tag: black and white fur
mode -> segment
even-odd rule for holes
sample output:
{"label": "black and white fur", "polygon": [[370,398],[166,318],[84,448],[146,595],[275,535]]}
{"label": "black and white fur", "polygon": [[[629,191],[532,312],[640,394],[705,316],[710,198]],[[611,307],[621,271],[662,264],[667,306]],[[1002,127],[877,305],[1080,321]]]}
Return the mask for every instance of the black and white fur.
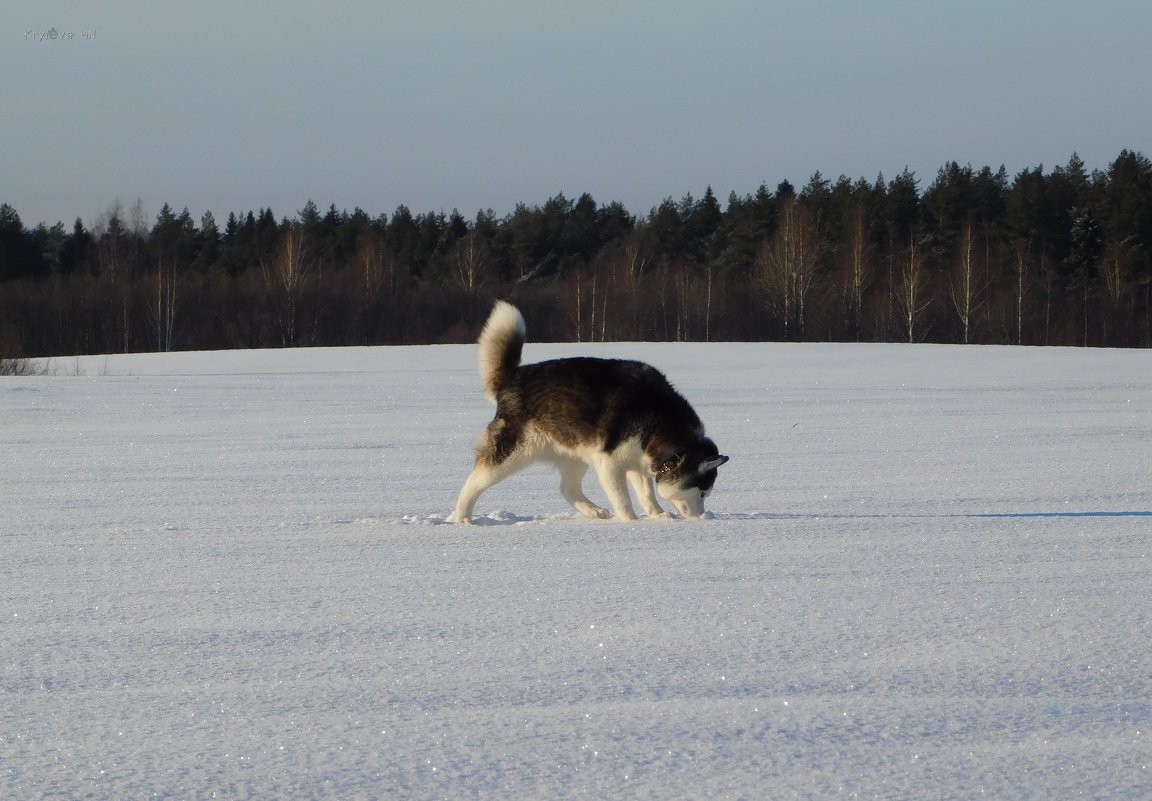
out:
{"label": "black and white fur", "polygon": [[704,426],[690,405],[655,367],[636,361],[593,358],[565,358],[524,365],[519,364],[526,334],[523,317],[514,306],[501,301],[496,304],[479,337],[479,370],[485,395],[497,404],[496,414],[476,443],[477,460],[459,495],[452,519],[461,523],[471,522],[475,502],[485,490],[535,461],[550,461],[560,470],[562,496],[580,513],[591,518],[609,518],[609,511],[592,503],[583,493],[582,480],[589,466],[594,469],[618,520],[633,520],[637,517],[627,490],[630,484],[644,513],[650,517],[671,517],[658,504],[653,487],[684,517],[701,517],[704,512],[703,501],[714,485],[718,467],[728,460],[704,434]]}

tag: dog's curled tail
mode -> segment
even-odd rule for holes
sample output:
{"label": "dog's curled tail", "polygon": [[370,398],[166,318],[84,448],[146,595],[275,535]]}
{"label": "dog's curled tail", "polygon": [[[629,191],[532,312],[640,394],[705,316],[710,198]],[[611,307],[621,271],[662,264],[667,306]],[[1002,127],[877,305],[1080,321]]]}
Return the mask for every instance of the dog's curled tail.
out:
{"label": "dog's curled tail", "polygon": [[498,391],[515,369],[519,366],[526,333],[523,317],[516,307],[504,301],[497,301],[478,339],[479,348],[478,353],[479,371],[484,393],[489,400],[496,402]]}

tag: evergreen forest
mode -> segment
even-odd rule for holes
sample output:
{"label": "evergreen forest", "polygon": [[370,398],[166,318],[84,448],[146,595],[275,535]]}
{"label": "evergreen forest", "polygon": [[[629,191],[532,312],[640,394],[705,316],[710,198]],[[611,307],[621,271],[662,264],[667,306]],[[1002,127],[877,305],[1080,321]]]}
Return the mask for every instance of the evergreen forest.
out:
{"label": "evergreen forest", "polygon": [[534,341],[683,340],[885,341],[1125,347],[1152,347],[1152,162],[1141,153],[1125,150],[1104,170],[1089,171],[1075,153],[1065,166],[1007,171],[948,163],[926,182],[907,169],[892,178],[829,180],[818,172],[799,188],[787,181],[721,202],[708,187],[699,195],[667,199],[640,217],[619,203],[558,194],[538,205],[518,204],[510,214],[413,211],[403,205],[383,215],[307,204],[288,217],[268,209],[198,217],[164,205],[155,216],[117,202],[94,220],[26,227],[13,205],[0,204],[0,359],[100,353],[307,346],[473,342],[494,298],[511,299],[523,308]]}

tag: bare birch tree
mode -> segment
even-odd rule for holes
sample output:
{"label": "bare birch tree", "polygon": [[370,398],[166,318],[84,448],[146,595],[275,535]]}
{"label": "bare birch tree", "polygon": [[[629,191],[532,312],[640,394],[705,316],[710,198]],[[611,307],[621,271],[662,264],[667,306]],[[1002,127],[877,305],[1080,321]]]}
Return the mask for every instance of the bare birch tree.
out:
{"label": "bare birch tree", "polygon": [[175,261],[170,260],[167,268],[162,258],[158,264],[155,282],[156,290],[149,303],[149,312],[155,333],[156,347],[159,352],[171,352],[173,345],[173,336],[177,294]]}
{"label": "bare birch tree", "polygon": [[758,263],[760,284],[770,304],[776,311],[782,323],[786,340],[801,335],[805,329],[807,300],[814,283],[821,256],[821,242],[818,221],[813,218],[801,201],[790,197],[780,209],[778,230],[760,249]]}
{"label": "bare birch tree", "polygon": [[596,337],[597,317],[597,287],[599,271],[591,266],[590,270],[592,274],[591,283],[590,316],[590,323],[589,328],[590,330],[589,341],[595,341]]}
{"label": "bare birch tree", "polygon": [[689,340],[689,296],[690,292],[689,281],[689,272],[686,264],[682,261],[678,261],[675,266],[674,283],[676,294],[676,328],[675,341],[681,342]]}
{"label": "bare birch tree", "polygon": [[710,261],[705,267],[706,277],[705,309],[704,332],[704,342],[711,342],[711,322],[712,310],[713,288],[713,265]]}
{"label": "bare birch tree", "polygon": [[124,223],[124,214],[122,205],[118,199],[108,210],[97,217],[92,226],[92,234],[96,243],[97,257],[101,276],[113,282],[117,279],[117,275],[123,268],[127,261],[128,231]]}
{"label": "bare birch tree", "polygon": [[902,256],[900,267],[900,280],[896,290],[896,304],[900,317],[901,331],[906,342],[915,342],[923,316],[931,305],[931,297],[928,288],[928,279],[924,265],[924,259],[921,246],[915,234],[910,234],[908,247]]}
{"label": "bare birch tree", "polygon": [[1025,292],[1031,257],[1031,241],[1020,239],[1015,242],[1014,247],[1016,259],[1015,282],[1016,295],[1015,300],[1015,316],[1016,340],[1015,344],[1019,345],[1023,344],[1022,340]]}
{"label": "bare birch tree", "polygon": [[369,229],[360,234],[357,240],[355,263],[361,275],[365,292],[371,297],[376,297],[391,280],[388,256],[383,239],[375,229]]}
{"label": "bare birch tree", "polygon": [[1102,277],[1109,306],[1108,313],[1104,314],[1102,324],[1103,342],[1108,342],[1108,319],[1120,320],[1122,316],[1120,312],[1124,298],[1129,289],[1129,275],[1132,262],[1139,247],[1134,237],[1127,237],[1120,241],[1108,240],[1105,244],[1099,268]]}
{"label": "bare birch tree", "polygon": [[[582,289],[583,285],[583,271],[582,267],[577,267],[573,272],[573,278],[575,286],[574,302],[575,301],[574,311],[576,338],[576,342],[583,342],[583,293]],[[594,292],[595,288],[593,284],[593,308],[595,303]]]}
{"label": "bare birch tree", "polygon": [[150,227],[148,217],[145,211],[143,202],[141,198],[137,198],[128,214],[129,239],[130,247],[130,258],[135,259],[138,254],[138,250],[148,239]]}
{"label": "bare birch tree", "polygon": [[299,298],[311,273],[308,252],[302,227],[298,222],[285,222],[281,229],[278,246],[270,258],[261,258],[260,263],[266,285],[277,299],[282,345],[297,345],[298,329],[297,319]]}
{"label": "bare birch tree", "polygon": [[648,266],[648,259],[644,249],[643,236],[641,232],[633,230],[626,237],[623,244],[623,250],[624,258],[623,263],[629,290],[631,315],[634,326],[628,334],[640,340],[643,336],[643,325],[639,302],[641,283],[644,274]]}
{"label": "bare birch tree", "polygon": [[872,260],[872,252],[869,241],[866,215],[863,207],[859,207],[853,212],[847,233],[848,241],[844,258],[844,293],[854,337],[857,341],[861,339],[864,295],[873,282],[874,266]]}
{"label": "bare birch tree", "polygon": [[600,318],[600,330],[599,341],[603,342],[607,339],[608,304],[609,296],[614,294],[615,276],[615,271],[609,263],[604,276],[605,289],[602,293],[602,304]]}
{"label": "bare birch tree", "polygon": [[1134,237],[1128,237],[1118,242],[1110,240],[1106,243],[1103,257],[1100,263],[1100,270],[1108,298],[1115,305],[1119,305],[1127,287],[1129,267],[1132,255],[1137,249]]}
{"label": "bare birch tree", "polygon": [[949,278],[950,297],[962,329],[962,342],[969,345],[973,321],[981,304],[984,291],[984,276],[973,256],[975,241],[974,227],[969,219],[962,227],[956,266]]}
{"label": "bare birch tree", "polygon": [[487,279],[488,265],[487,251],[480,235],[474,230],[455,242],[455,250],[454,271],[457,282],[469,295],[476,295]]}

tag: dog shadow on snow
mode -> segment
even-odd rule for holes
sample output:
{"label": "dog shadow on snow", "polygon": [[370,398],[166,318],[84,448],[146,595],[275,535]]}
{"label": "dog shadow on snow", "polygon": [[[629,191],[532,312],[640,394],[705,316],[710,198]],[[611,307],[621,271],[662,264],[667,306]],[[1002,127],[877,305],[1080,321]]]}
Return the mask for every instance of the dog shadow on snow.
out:
{"label": "dog shadow on snow", "polygon": [[[1032,519],[1055,518],[1135,518],[1152,517],[1152,510],[1095,510],[1091,511],[1036,511],[1014,512],[949,513],[796,513],[760,512],[744,513],[706,512],[701,521],[789,521],[844,520],[923,519]],[[589,520],[578,515],[563,513],[547,515],[524,515],[503,511],[495,511],[488,514],[473,516],[471,525],[483,527],[537,525],[561,522],[579,522],[590,525],[611,525],[617,522],[613,520]],[[420,516],[407,514],[399,522],[420,525],[456,525],[449,515],[434,514]],[[697,522],[672,519],[649,520],[642,518],[636,523],[674,523],[679,524]]]}
{"label": "dog shadow on snow", "polygon": [[[598,526],[607,525],[618,525],[619,521],[613,518],[601,519],[590,519],[578,514],[567,512],[544,515],[523,515],[505,511],[496,511],[486,514],[473,516],[468,525],[481,527],[504,526],[518,526],[577,522],[582,524]],[[405,515],[397,522],[413,525],[459,525],[447,514],[431,514],[429,515]],[[627,522],[644,524],[651,523],[689,523],[723,518],[706,510],[701,518],[686,521],[679,518],[667,518],[651,519],[642,517],[636,520]]]}
{"label": "dog shadow on snow", "polygon": [[1015,512],[951,513],[827,513],[777,513],[765,512],[743,513],[716,513],[713,519],[722,520],[808,520],[831,519],[837,520],[914,519],[1025,519],[1048,518],[1105,518],[1152,517],[1152,511],[1135,511],[1097,510],[1095,511],[1057,511],[1051,512],[1037,511]]}

